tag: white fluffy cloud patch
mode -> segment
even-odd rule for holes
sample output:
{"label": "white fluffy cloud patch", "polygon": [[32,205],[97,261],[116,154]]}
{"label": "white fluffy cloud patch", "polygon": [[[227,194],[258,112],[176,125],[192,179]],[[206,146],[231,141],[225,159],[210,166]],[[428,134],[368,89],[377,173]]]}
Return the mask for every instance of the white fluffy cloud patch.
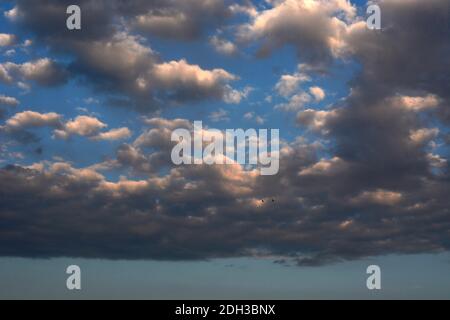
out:
{"label": "white fluffy cloud patch", "polygon": [[100,133],[93,138],[94,140],[98,140],[113,141],[126,139],[130,137],[131,137],[132,133],[131,132],[128,128],[124,127],[124,128],[113,129],[109,131]]}
{"label": "white fluffy cloud patch", "polygon": [[355,17],[356,9],[349,1],[343,0],[285,0],[281,1],[269,1],[272,7],[261,11],[254,15],[251,22],[242,26],[239,30],[238,37],[243,41],[249,41],[262,40],[263,44],[258,54],[265,55],[270,53],[275,49],[287,45],[292,45],[296,47],[298,54],[313,63],[319,64],[328,59],[341,56],[345,40],[347,26],[346,22],[351,20]]}
{"label": "white fluffy cloud patch", "polygon": [[167,88],[171,88],[175,87],[184,88],[196,87],[202,90],[212,90],[216,89],[221,85],[232,80],[236,80],[236,76],[233,75],[222,69],[205,70],[200,67],[201,66],[188,64],[186,60],[182,59],[182,60],[169,62],[155,65],[153,70],[153,74],[155,77],[155,81],[161,86]]}
{"label": "white fluffy cloud patch", "polygon": [[314,98],[316,102],[319,102],[325,99],[326,95],[324,90],[322,88],[315,86],[316,87],[311,87],[309,90],[311,94]]}
{"label": "white fluffy cloud patch", "polygon": [[65,82],[67,78],[67,73],[63,68],[54,61],[48,58],[42,58],[34,61],[26,62],[22,64],[18,64],[11,62],[7,62],[0,64],[0,81],[11,85],[13,82],[32,81],[44,86],[51,86],[61,84]]}
{"label": "white fluffy cloud patch", "polygon": [[51,112],[52,113],[44,113],[44,114],[32,111],[27,111],[15,114],[13,117],[6,121],[6,129],[13,130],[19,130],[31,127],[36,127],[55,126],[59,124],[62,118],[59,114]]}
{"label": "white fluffy cloud patch", "polygon": [[14,35],[10,34],[0,33],[0,47],[4,47],[11,46],[15,44],[17,40],[17,37]]}
{"label": "white fluffy cloud patch", "polygon": [[16,99],[16,98],[3,95],[0,95],[0,105],[11,106],[16,106],[20,104],[19,100]]}
{"label": "white fluffy cloud patch", "polygon": [[2,129],[12,134],[29,129],[43,127],[53,128],[54,137],[61,139],[68,139],[73,136],[79,136],[86,137],[92,140],[103,141],[113,141],[125,139],[131,137],[131,131],[124,127],[103,132],[101,131],[109,126],[93,116],[79,116],[72,120],[64,121],[64,117],[61,115],[53,112],[49,113],[42,113],[31,111],[26,111],[24,112],[18,113],[6,121],[5,125],[0,127]]}
{"label": "white fluffy cloud patch", "polygon": [[87,116],[79,116],[75,119],[67,122],[62,129],[55,130],[55,136],[62,139],[66,139],[73,135],[86,136],[92,136],[97,134],[103,129],[108,126],[96,118]]}

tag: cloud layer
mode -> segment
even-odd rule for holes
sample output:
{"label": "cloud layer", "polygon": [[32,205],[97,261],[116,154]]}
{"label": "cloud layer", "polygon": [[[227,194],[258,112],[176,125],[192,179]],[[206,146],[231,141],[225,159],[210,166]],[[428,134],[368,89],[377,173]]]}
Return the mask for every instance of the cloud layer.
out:
{"label": "cloud layer", "polygon": [[[0,171],[0,256],[55,257],[63,256],[120,259],[210,259],[228,257],[270,257],[282,262],[304,265],[317,265],[386,254],[434,253],[450,250],[450,181],[448,157],[450,112],[450,41],[447,0],[380,0],[383,30],[369,30],[351,2],[343,0],[272,0],[262,6],[248,2],[229,4],[220,0],[196,1],[79,1],[86,10],[86,30],[79,38],[56,26],[64,16],[55,13],[69,1],[18,1],[7,17],[26,31],[31,31],[56,55],[71,53],[72,61],[63,64],[47,57],[23,63],[5,62],[0,64],[0,81],[7,85],[30,81],[42,86],[63,85],[68,78],[81,80],[92,89],[111,98],[119,95],[129,108],[143,112],[160,110],[165,106],[212,100],[238,104],[254,90],[250,85],[240,89],[231,86],[241,78],[224,67],[206,67],[183,58],[164,58],[149,45],[154,36],[169,41],[206,41],[230,59],[237,59],[236,49],[255,48],[259,57],[272,55],[285,46],[294,47],[298,66],[293,73],[280,72],[271,88],[282,103],[274,103],[275,112],[288,112],[299,131],[296,137],[282,143],[279,175],[268,177],[237,164],[225,166],[174,166],[170,159],[172,130],[179,128],[194,130],[188,117],[149,116],[140,119],[143,129],[133,140],[129,127],[109,129],[106,123],[93,116],[64,117],[63,113],[22,110],[6,119],[1,128],[3,134],[16,140],[39,128],[50,128],[52,137],[60,139],[82,136],[94,142],[123,140],[113,155],[90,166],[80,166],[63,159],[42,160],[30,165],[7,164]],[[359,70],[349,83],[349,95],[330,103],[334,93],[314,80],[329,75],[334,62],[345,63],[358,63]],[[205,117],[218,122],[230,119],[230,110],[221,108],[207,113]],[[266,124],[263,115],[244,110],[241,118]],[[8,108],[19,105],[16,99],[2,94],[0,102]],[[237,14],[241,19],[229,29],[222,27]],[[234,34],[235,40],[224,40],[221,27]]]}

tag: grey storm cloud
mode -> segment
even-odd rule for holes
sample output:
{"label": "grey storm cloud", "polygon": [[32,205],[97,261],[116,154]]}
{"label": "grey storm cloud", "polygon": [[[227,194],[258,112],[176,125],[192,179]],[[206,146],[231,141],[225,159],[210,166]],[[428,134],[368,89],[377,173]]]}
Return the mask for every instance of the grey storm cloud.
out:
{"label": "grey storm cloud", "polygon": [[[305,5],[306,1],[274,1],[274,7],[254,14],[239,32],[245,41],[262,41],[266,53],[286,44],[297,46],[299,57],[316,66],[327,66],[330,59],[355,58],[361,65],[361,70],[350,83],[352,89],[349,96],[324,110],[310,109],[298,111],[297,123],[318,137],[312,144],[301,138],[281,146],[280,173],[275,176],[260,176],[244,170],[239,165],[174,167],[169,160],[170,132],[177,127],[191,128],[188,120],[146,119],[145,123],[150,126],[133,143],[120,145],[115,158],[89,168],[77,168],[66,162],[38,163],[30,167],[8,166],[0,170],[0,256],[51,257],[62,256],[119,259],[158,259],[169,260],[256,256],[293,261],[301,265],[316,265],[388,254],[436,253],[450,250],[450,177],[449,164],[436,150],[436,145],[442,145],[448,152],[449,58],[448,0],[379,0],[383,15],[383,31],[370,31],[354,16],[353,7],[345,1],[307,1],[326,5],[326,10],[319,12],[316,7],[293,11],[292,6]],[[203,70],[184,61],[162,62],[151,50],[129,35],[118,35],[113,22],[99,12],[99,21],[105,18],[106,24],[85,35],[86,40],[66,40],[77,50],[79,69],[96,60],[97,69],[90,70],[105,87],[121,86],[130,79],[138,79],[136,86],[124,88],[124,92],[133,92],[150,84],[162,88],[181,87],[182,98],[193,83],[212,90],[217,81],[232,81],[233,76],[224,70]],[[101,172],[113,168],[129,170],[137,179],[123,178],[110,182]],[[125,50],[118,49],[95,60],[106,45],[121,48],[121,41],[128,43]],[[284,18],[289,10],[306,17],[300,21]],[[150,10],[150,15],[168,16],[177,10]],[[172,70],[188,75],[188,85],[173,75]],[[44,24],[35,31],[44,36],[53,31]],[[207,82],[197,81],[197,73],[207,74]],[[34,1],[46,5],[39,8],[52,8],[52,1]],[[150,70],[152,78],[139,74],[140,70]],[[136,16],[132,5],[123,13]],[[282,32],[293,29],[294,40]],[[328,17],[337,14],[342,18],[338,21]],[[132,56],[126,55],[130,47],[134,48]],[[170,28],[170,18],[163,20]],[[119,59],[123,53],[128,59]]]}
{"label": "grey storm cloud", "polygon": [[[52,257],[67,256],[119,259],[160,259],[169,260],[251,256],[273,256],[288,257],[303,265],[313,265],[388,253],[438,252],[449,249],[448,232],[448,177],[439,181],[431,179],[417,179],[409,190],[392,182],[389,189],[360,189],[346,182],[354,182],[351,172],[356,166],[337,159],[327,162],[316,158],[317,146],[295,143],[284,147],[282,160],[284,165],[279,177],[264,177],[243,171],[239,166],[201,166],[173,168],[166,176],[156,176],[141,180],[121,180],[117,182],[108,182],[105,177],[92,168],[77,169],[66,163],[39,164],[26,168],[10,166],[0,170],[1,211],[0,254],[6,256]],[[277,199],[273,203],[264,199]]]}

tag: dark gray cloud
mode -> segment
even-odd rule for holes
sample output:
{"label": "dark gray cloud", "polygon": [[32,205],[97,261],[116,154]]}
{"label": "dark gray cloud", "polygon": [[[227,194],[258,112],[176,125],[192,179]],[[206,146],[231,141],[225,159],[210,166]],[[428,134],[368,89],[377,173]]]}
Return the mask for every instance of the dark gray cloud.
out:
{"label": "dark gray cloud", "polygon": [[[78,170],[68,163],[43,163],[24,168],[11,166],[0,170],[1,215],[0,224],[0,255],[42,257],[67,256],[118,259],[160,259],[169,260],[251,256],[260,257],[279,257],[305,265],[314,265],[383,254],[400,253],[437,252],[449,249],[448,232],[449,228],[447,191],[449,179],[448,172],[437,176],[422,173],[379,177],[361,162],[346,160],[336,157],[329,160],[318,158],[317,154],[324,149],[320,144],[297,141],[282,147],[281,171],[278,176],[266,177],[246,172],[239,166],[200,166],[172,167],[170,159],[160,158],[158,162],[152,161],[152,157],[164,156],[171,147],[170,132],[175,127],[191,127],[187,120],[169,120],[157,118],[145,121],[153,127],[145,132],[131,145],[124,145],[119,148],[117,160],[109,163],[113,168],[119,165],[133,170],[135,174],[148,178],[110,182],[97,171],[106,169],[106,164]],[[171,169],[165,176],[157,172],[163,166]]]}

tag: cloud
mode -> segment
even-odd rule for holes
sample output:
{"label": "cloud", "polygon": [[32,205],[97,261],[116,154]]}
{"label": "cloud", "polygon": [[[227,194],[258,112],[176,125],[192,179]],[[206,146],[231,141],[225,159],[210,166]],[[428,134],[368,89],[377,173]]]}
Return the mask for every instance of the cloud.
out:
{"label": "cloud", "polygon": [[58,126],[61,122],[62,116],[58,114],[53,112],[44,114],[32,111],[25,111],[16,114],[11,118],[6,121],[5,129],[12,131],[35,127]]}
{"label": "cloud", "polygon": [[[341,159],[319,160],[315,157],[316,147],[296,141],[281,150],[283,167],[279,177],[264,177],[245,171],[239,166],[189,166],[172,168],[167,174],[153,176],[143,179],[110,181],[92,168],[75,168],[67,163],[47,163],[27,168],[12,166],[0,170],[1,216],[3,222],[0,227],[7,231],[14,227],[15,234],[0,231],[0,240],[5,244],[0,251],[1,256],[53,257],[62,256],[117,259],[195,260],[222,257],[266,257],[281,256],[303,265],[315,265],[388,253],[436,252],[449,249],[445,230],[449,225],[441,211],[448,207],[447,183],[441,180],[433,182],[416,180],[417,186],[397,191],[400,185],[382,188],[370,188],[371,180],[356,180],[358,167]],[[168,126],[155,129],[163,130],[176,124],[170,120],[154,119],[153,123]],[[18,198],[23,199],[20,208],[13,201]],[[435,201],[426,203],[427,196],[432,194]],[[275,203],[260,201],[267,198],[277,199]],[[302,174],[292,174],[299,168],[305,168]],[[359,246],[354,246],[355,237],[360,239]],[[352,185],[348,181],[360,181],[360,185]],[[151,139],[153,148],[157,142],[156,137]],[[135,152],[134,161],[140,156]]]}
{"label": "cloud", "polygon": [[229,104],[240,104],[242,100],[247,99],[250,94],[254,89],[254,88],[248,86],[246,87],[242,90],[238,90],[234,89],[229,86],[227,86],[225,90],[224,99],[225,102]]}
{"label": "cloud", "polygon": [[0,64],[0,81],[9,84],[18,81],[33,81],[42,86],[54,86],[64,84],[67,80],[67,72],[62,66],[53,61],[48,58],[45,58],[19,64],[8,62]]}
{"label": "cloud", "polygon": [[328,64],[334,58],[342,55],[347,25],[346,21],[350,21],[355,17],[356,9],[349,1],[335,0],[330,1],[314,0],[285,0],[270,2],[271,7],[260,11],[253,16],[250,23],[242,25],[238,33],[238,38],[242,41],[256,41],[261,40],[262,44],[257,54],[264,57],[276,49],[290,44],[296,48],[299,56],[312,65],[321,65]]}
{"label": "cloud", "polygon": [[304,92],[300,92],[290,97],[288,102],[283,104],[279,104],[274,108],[280,110],[287,112],[298,111],[303,108],[307,103],[311,102],[312,98],[311,97],[308,93]]}
{"label": "cloud", "polygon": [[11,34],[0,33],[0,47],[6,47],[11,46],[15,44],[17,40],[16,36]]}
{"label": "cloud", "polygon": [[411,131],[410,135],[410,139],[415,143],[421,145],[428,142],[433,139],[437,137],[439,133],[439,129],[437,128],[433,128],[431,129],[427,128],[424,128],[420,129]]}
{"label": "cloud", "polygon": [[[193,129],[189,119],[146,118],[142,123],[149,126],[132,143],[119,145],[114,159],[83,168],[67,163],[42,162],[31,166],[6,166],[0,170],[0,255],[27,257],[73,257],[121,259],[197,260],[231,257],[280,257],[304,265],[319,265],[388,254],[434,253],[450,250],[449,232],[449,205],[448,120],[450,63],[448,58],[449,38],[446,0],[381,0],[384,27],[380,32],[367,29],[354,15],[354,8],[346,1],[286,1],[270,1],[267,9],[231,9],[246,12],[251,22],[240,29],[242,40],[263,42],[261,53],[269,53],[281,46],[294,45],[301,59],[309,63],[310,70],[299,69],[305,73],[322,70],[336,59],[354,57],[361,67],[350,83],[350,94],[324,109],[303,109],[306,104],[318,102],[322,96],[318,90],[304,92],[293,80],[293,89],[284,90],[287,110],[298,111],[297,122],[310,131],[282,144],[279,175],[272,177],[263,177],[236,164],[228,166],[173,166],[170,157],[172,129],[178,128]],[[221,69],[208,70],[181,59],[164,62],[140,37],[118,32],[106,15],[93,9],[87,15],[97,14],[99,23],[75,41],[74,36],[54,28],[51,11],[37,1],[29,4],[36,13],[36,21],[27,11],[33,12],[21,2],[12,16],[26,25],[35,27],[35,32],[54,45],[61,40],[77,56],[70,70],[86,77],[100,89],[142,98],[168,98],[165,102],[201,97],[224,99],[233,74]],[[12,117],[12,127],[29,128],[47,123],[57,130],[64,130],[67,123],[47,114],[26,114]],[[120,2],[110,1],[108,6],[119,6],[127,17],[136,16],[141,6],[120,6]],[[121,179],[107,179],[100,170],[113,170],[125,174]],[[112,133],[96,125],[88,137]],[[0,78],[13,77],[1,63]],[[177,13],[169,10],[151,14],[169,16]],[[243,116],[250,120],[256,119],[256,112]],[[207,95],[202,88],[210,88]],[[151,92],[140,89],[151,87]]]}
{"label": "cloud", "polygon": [[238,78],[222,69],[204,70],[200,66],[188,64],[186,60],[180,60],[154,65],[152,73],[157,86],[164,90],[172,90],[176,93],[172,96],[177,100],[196,100],[209,97],[215,97],[220,99],[224,99],[227,88],[226,84]]}
{"label": "cloud", "polygon": [[328,128],[329,122],[338,116],[338,111],[336,110],[329,111],[319,110],[307,109],[298,113],[297,118],[297,122],[301,125],[303,125],[307,127],[311,130],[319,132],[323,129],[322,133],[326,133]]}
{"label": "cloud", "polygon": [[309,90],[311,94],[314,98],[316,102],[319,102],[325,99],[326,95],[324,90],[322,88],[315,86],[317,87],[311,87]]}
{"label": "cloud", "polygon": [[311,78],[306,74],[300,71],[301,67],[299,65],[299,71],[291,75],[289,74],[283,75],[278,82],[275,87],[277,91],[281,96],[286,98],[292,95],[297,92],[301,83],[311,81]]}
{"label": "cloud", "polygon": [[[225,99],[225,92],[230,90],[227,84],[237,78],[221,68],[206,70],[196,65],[190,64],[184,59],[165,61],[151,49],[143,35],[151,34],[167,38],[190,40],[200,37],[207,28],[219,24],[230,16],[231,12],[223,0],[190,0],[150,1],[134,0],[124,3],[118,0],[104,1],[82,0],[79,5],[83,8],[83,25],[90,26],[77,35],[59,26],[65,25],[65,15],[59,15],[71,3],[68,1],[50,2],[38,0],[31,4],[27,1],[17,0],[12,20],[20,27],[34,34],[39,42],[49,47],[55,55],[67,54],[73,59],[70,64],[71,77],[80,78],[95,89],[108,95],[111,100],[111,104],[124,105],[145,113],[187,102],[213,99],[220,100]],[[0,79],[7,81],[0,68]]]}
{"label": "cloud", "polygon": [[286,103],[279,104],[274,108],[288,112],[293,111],[297,111],[303,108],[307,104],[311,102],[317,103],[323,100],[326,96],[324,90],[317,86],[309,87],[309,93],[301,89],[300,86],[303,83],[312,81],[311,77],[305,72],[311,71],[310,67],[304,64],[298,64],[296,73],[282,75],[275,86],[275,89],[281,97],[289,101]]}
{"label": "cloud", "polygon": [[235,55],[238,51],[238,49],[236,45],[230,41],[221,38],[217,36],[214,36],[210,38],[210,43],[217,52],[224,55],[230,56]]}
{"label": "cloud", "polygon": [[0,106],[14,106],[12,107],[19,105],[20,103],[16,98],[3,95],[0,95]]}
{"label": "cloud", "polygon": [[109,131],[100,133],[92,139],[99,140],[113,141],[126,139],[130,137],[131,137],[132,133],[131,132],[128,128],[124,127],[124,128],[113,129]]}
{"label": "cloud", "polygon": [[197,65],[190,64],[184,59],[176,61],[161,62],[159,56],[149,47],[143,44],[141,38],[124,33],[117,33],[110,39],[99,41],[74,43],[74,50],[78,56],[78,60],[72,65],[72,71],[89,81],[94,87],[100,91],[117,95],[117,91],[133,99],[127,104],[143,112],[147,112],[172,105],[177,105],[183,102],[206,100],[210,99],[223,100],[229,89],[228,83],[238,78],[221,68],[206,70]]}
{"label": "cloud", "polygon": [[171,0],[169,1],[162,1],[158,4],[153,6],[149,6],[148,11],[133,18],[132,25],[138,30],[165,38],[187,40],[199,38],[203,34],[205,29],[213,27],[218,25],[226,19],[231,13],[224,0]]}
{"label": "cloud", "polygon": [[[31,111],[27,111],[18,113],[6,121],[5,125],[0,128],[11,135],[26,143],[37,139],[33,134],[27,131],[27,129],[46,127],[54,129],[53,133],[55,138],[64,139],[68,139],[73,136],[80,136],[90,138],[88,139],[99,141],[104,140],[113,141],[125,139],[131,137],[131,131],[127,128],[123,128],[113,129],[109,131],[100,132],[108,126],[97,118],[89,116],[79,116],[72,120],[65,121],[62,115],[53,112],[49,113],[42,113]],[[27,137],[25,140],[23,137]]]}
{"label": "cloud", "polygon": [[256,123],[261,125],[265,123],[267,121],[264,118],[258,115],[254,112],[249,112],[245,114],[244,115],[244,119],[249,120],[254,120]]}
{"label": "cloud", "polygon": [[424,97],[420,97],[402,96],[393,98],[395,103],[396,103],[401,107],[405,108],[405,109],[418,112],[426,110],[432,109],[438,106],[440,102],[438,96],[430,94]]}
{"label": "cloud", "polygon": [[380,205],[387,205],[392,206],[397,204],[401,201],[403,197],[401,193],[391,191],[383,190],[378,190],[374,191],[367,191],[363,192],[352,200],[353,202],[358,203],[372,203]]}
{"label": "cloud", "polygon": [[85,116],[78,116],[78,117],[65,123],[63,128],[55,130],[55,136],[61,139],[66,139],[73,135],[86,136],[93,136],[99,133],[103,129],[108,126],[102,122],[95,117]]}
{"label": "cloud", "polygon": [[228,121],[230,120],[228,112],[222,109],[218,109],[220,110],[213,112],[209,115],[209,119],[213,122],[221,122]]}

